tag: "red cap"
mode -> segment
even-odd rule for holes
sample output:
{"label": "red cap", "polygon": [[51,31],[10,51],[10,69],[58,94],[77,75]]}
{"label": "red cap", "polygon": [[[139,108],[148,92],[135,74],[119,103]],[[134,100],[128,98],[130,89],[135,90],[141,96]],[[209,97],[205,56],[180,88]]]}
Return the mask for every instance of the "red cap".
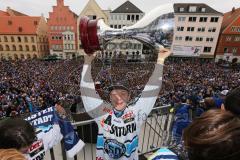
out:
{"label": "red cap", "polygon": [[97,33],[97,24],[98,20],[90,20],[88,17],[84,16],[85,17],[81,17],[80,22],[80,26],[79,26],[81,42],[83,48],[86,54],[93,54],[95,51],[100,50],[100,46]]}

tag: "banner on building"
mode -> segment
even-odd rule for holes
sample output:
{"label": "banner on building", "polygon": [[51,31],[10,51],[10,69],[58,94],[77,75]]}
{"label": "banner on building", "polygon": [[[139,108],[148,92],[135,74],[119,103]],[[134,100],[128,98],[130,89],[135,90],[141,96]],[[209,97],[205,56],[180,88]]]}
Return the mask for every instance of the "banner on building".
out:
{"label": "banner on building", "polygon": [[193,57],[200,56],[201,51],[202,47],[200,46],[188,46],[174,45],[173,48],[173,55],[176,56],[186,56]]}

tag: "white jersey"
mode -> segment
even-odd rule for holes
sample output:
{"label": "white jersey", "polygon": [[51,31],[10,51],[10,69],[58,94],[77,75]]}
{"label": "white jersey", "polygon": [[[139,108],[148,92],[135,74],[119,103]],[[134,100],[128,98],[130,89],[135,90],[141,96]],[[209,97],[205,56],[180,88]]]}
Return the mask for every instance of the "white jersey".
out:
{"label": "white jersey", "polygon": [[83,103],[86,110],[95,120],[97,122],[99,131],[98,133],[96,149],[96,160],[110,160],[114,159],[127,160],[138,160],[138,150],[139,136],[140,130],[142,123],[146,120],[148,115],[151,111],[154,105],[161,87],[162,81],[162,75],[163,65],[155,65],[155,69],[147,84],[144,89],[140,98],[134,105],[128,106],[120,117],[117,117],[113,109],[110,104],[105,104],[101,98],[96,93],[94,83],[92,79],[91,72],[91,64],[85,63],[83,67],[81,85],[81,91]]}

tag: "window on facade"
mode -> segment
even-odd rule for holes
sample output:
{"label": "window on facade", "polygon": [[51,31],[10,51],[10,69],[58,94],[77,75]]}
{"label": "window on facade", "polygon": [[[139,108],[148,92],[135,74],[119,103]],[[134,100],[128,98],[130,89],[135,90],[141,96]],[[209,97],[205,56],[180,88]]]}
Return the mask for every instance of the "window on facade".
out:
{"label": "window on facade", "polygon": [[194,27],[187,27],[187,31],[192,32],[194,31]]}
{"label": "window on facade", "polygon": [[196,22],[197,17],[189,17],[189,22]]}
{"label": "window on facade", "polygon": [[7,45],[5,46],[6,50],[6,51],[10,51],[9,45]]}
{"label": "window on facade", "polygon": [[201,8],[201,12],[206,12],[206,8]]}
{"label": "window on facade", "polygon": [[177,36],[176,35],[175,40],[180,41],[182,40],[182,37],[181,36]]}
{"label": "window on facade", "polygon": [[111,28],[113,28],[113,25],[110,25]]}
{"label": "window on facade", "polygon": [[203,41],[203,37],[196,37],[196,41]]}
{"label": "window on facade", "polygon": [[227,36],[226,39],[226,41],[231,41],[231,36]]}
{"label": "window on facade", "polygon": [[117,25],[114,25],[114,28],[117,29]]}
{"label": "window on facade", "polygon": [[228,53],[228,48],[224,48],[224,53]]}
{"label": "window on facade", "polygon": [[209,27],[208,32],[216,32],[216,28],[214,27],[210,28]]}
{"label": "window on facade", "polygon": [[121,25],[118,25],[118,29],[121,29]]}
{"label": "window on facade", "polygon": [[92,18],[95,19],[98,17],[95,15],[93,15]]}
{"label": "window on facade", "polygon": [[25,47],[27,52],[28,50],[29,52],[29,46],[27,45]]}
{"label": "window on facade", "polygon": [[219,17],[211,17],[210,23],[211,22],[218,22]]}
{"label": "window on facade", "polygon": [[135,16],[133,14],[131,17],[132,22],[133,21],[135,20]]}
{"label": "window on facade", "polygon": [[240,40],[240,36],[236,36],[234,40],[234,41],[239,42]]}
{"label": "window on facade", "polygon": [[35,42],[34,37],[31,37],[31,42],[34,43]]}
{"label": "window on facade", "polygon": [[206,42],[213,42],[213,38],[211,38],[207,37],[206,40]]}
{"label": "window on facade", "polygon": [[178,21],[180,22],[184,22],[186,18],[187,17],[178,17]]}
{"label": "window on facade", "polygon": [[4,36],[4,42],[8,42],[8,40],[7,36]]}
{"label": "window on facade", "polygon": [[38,25],[38,22],[36,21],[34,21],[34,25]]}
{"label": "window on facade", "polygon": [[15,40],[13,36],[11,36],[11,42],[15,42]]}
{"label": "window on facade", "polygon": [[22,51],[23,51],[23,49],[22,45],[19,45],[19,50]]}
{"label": "window on facade", "polygon": [[199,22],[207,22],[207,17],[200,17]]}
{"label": "window on facade", "polygon": [[213,47],[204,47],[204,52],[208,53],[211,52],[211,48]]}
{"label": "window on facade", "polygon": [[180,12],[184,12],[184,8],[182,7],[180,8],[179,9]]}
{"label": "window on facade", "polygon": [[232,32],[240,32],[240,27],[238,26],[233,26],[231,29]]}
{"label": "window on facade", "polygon": [[127,15],[127,20],[131,20],[131,16],[129,15]]}
{"label": "window on facade", "polygon": [[10,19],[8,22],[8,25],[12,25],[12,21]]}
{"label": "window on facade", "polygon": [[32,47],[32,51],[36,51],[36,46],[34,44]]}
{"label": "window on facade", "polygon": [[21,37],[18,37],[18,42],[21,42]]}
{"label": "window on facade", "polygon": [[205,32],[205,27],[199,27],[198,30],[198,32]]}
{"label": "window on facade", "polygon": [[186,36],[185,39],[185,41],[192,41],[192,37],[190,36]]}
{"label": "window on facade", "polygon": [[13,51],[16,51],[16,46],[14,44],[12,47]]}
{"label": "window on facade", "polygon": [[239,48],[234,48],[233,47],[232,52],[234,55],[237,53],[237,49]]}
{"label": "window on facade", "polygon": [[27,44],[28,40],[28,37],[25,36],[24,39],[24,40]]}
{"label": "window on facade", "polygon": [[18,29],[19,32],[22,32],[23,30],[22,26],[21,28],[20,26]]}
{"label": "window on facade", "polygon": [[184,27],[180,26],[178,26],[177,29],[177,31],[184,31]]}
{"label": "window on facade", "polygon": [[190,6],[189,8],[189,12],[196,12],[197,8],[196,6]]}
{"label": "window on facade", "polygon": [[136,15],[136,19],[138,22],[139,18],[139,15]]}
{"label": "window on facade", "polygon": [[4,46],[0,45],[0,51],[3,51],[3,47]]}

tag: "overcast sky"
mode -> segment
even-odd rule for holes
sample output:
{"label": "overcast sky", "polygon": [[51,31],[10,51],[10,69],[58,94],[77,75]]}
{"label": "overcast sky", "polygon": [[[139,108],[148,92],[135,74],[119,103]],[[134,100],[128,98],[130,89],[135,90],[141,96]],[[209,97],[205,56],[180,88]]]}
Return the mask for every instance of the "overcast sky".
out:
{"label": "overcast sky", "polygon": [[[191,3],[189,2],[196,3],[205,3],[212,7],[218,11],[223,12],[223,13],[229,11],[234,7],[239,8],[240,6],[240,0],[129,0],[133,3],[145,13],[159,5],[167,3]],[[16,10],[33,16],[37,16],[41,15],[42,12],[46,18],[47,16],[48,18],[48,12],[52,11],[52,6],[56,4],[56,0],[0,0],[0,10],[6,10],[7,5],[8,6]],[[66,5],[70,6],[71,10],[77,14],[79,15],[85,6],[87,4],[88,0],[65,0],[65,5]],[[113,10],[126,1],[127,0],[96,0],[96,1],[100,6],[103,9],[111,9]]]}

